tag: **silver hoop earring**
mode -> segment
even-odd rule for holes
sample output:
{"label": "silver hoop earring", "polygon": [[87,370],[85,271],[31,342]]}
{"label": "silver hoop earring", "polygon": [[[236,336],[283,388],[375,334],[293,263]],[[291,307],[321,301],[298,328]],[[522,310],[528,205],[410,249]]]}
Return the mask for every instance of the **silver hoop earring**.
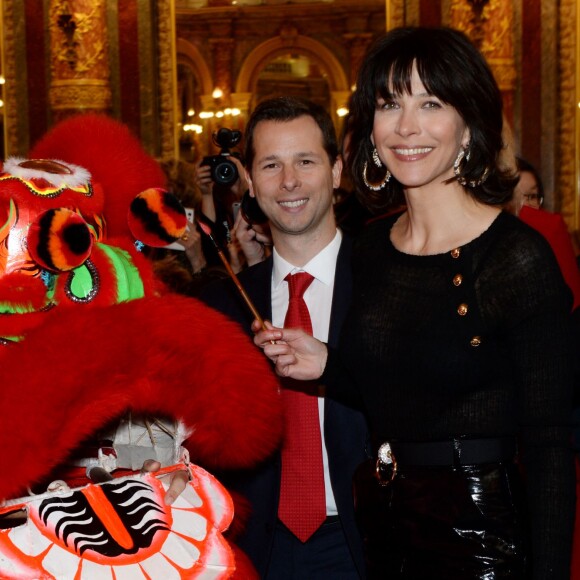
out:
{"label": "silver hoop earring", "polygon": [[[453,169],[454,173],[457,178],[457,181],[463,185],[465,185],[466,181],[461,175],[461,164],[463,160],[466,155],[465,149],[461,148],[460,149],[457,156],[454,162]],[[468,161],[469,157],[465,160]]]}
{"label": "silver hoop earring", "polygon": [[380,168],[382,165],[381,159],[379,157],[376,147],[374,147],[372,153],[372,158],[376,166]]}
{"label": "silver hoop earring", "polygon": [[462,162],[465,158],[466,163],[470,158],[470,153],[468,149],[461,148],[454,163],[453,168],[454,173],[457,179],[457,182],[463,186],[465,186],[473,188],[480,185],[485,182],[489,174],[489,169],[490,168],[486,167],[481,177],[477,180],[468,180],[461,175],[462,169]]}
{"label": "silver hoop earring", "polygon": [[381,182],[377,183],[373,183],[369,182],[367,176],[368,162],[365,161],[362,174],[362,178],[364,183],[366,187],[373,191],[379,191],[384,188],[391,178],[391,172],[387,169],[385,176]]}

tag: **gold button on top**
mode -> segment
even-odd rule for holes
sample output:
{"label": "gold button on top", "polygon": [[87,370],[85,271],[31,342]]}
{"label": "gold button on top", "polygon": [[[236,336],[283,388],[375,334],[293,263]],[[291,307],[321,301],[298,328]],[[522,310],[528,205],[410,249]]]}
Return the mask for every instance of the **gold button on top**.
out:
{"label": "gold button on top", "polygon": [[456,287],[460,286],[463,280],[463,278],[461,274],[456,274],[453,278],[453,283]]}
{"label": "gold button on top", "polygon": [[478,347],[481,343],[481,338],[478,336],[474,336],[470,341],[471,346],[474,347]]}
{"label": "gold button on top", "polygon": [[451,256],[451,257],[455,259],[459,257],[461,252],[460,248],[455,248],[450,252]]}
{"label": "gold button on top", "polygon": [[457,311],[460,316],[463,316],[467,314],[468,310],[468,305],[464,303],[463,303],[458,306]]}

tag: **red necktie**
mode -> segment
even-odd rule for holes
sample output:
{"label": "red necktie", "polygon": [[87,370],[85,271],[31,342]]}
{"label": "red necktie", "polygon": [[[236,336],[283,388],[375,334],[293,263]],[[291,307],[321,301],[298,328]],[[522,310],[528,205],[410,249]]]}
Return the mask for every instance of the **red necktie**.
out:
{"label": "red necktie", "polygon": [[[282,393],[285,411],[285,436],[282,452],[282,473],[280,499],[278,517],[297,538],[304,542],[316,531],[326,518],[326,508],[322,454],[322,450],[317,393],[308,394],[291,388],[283,388]],[[314,279],[310,274],[303,272],[285,277],[289,287],[289,304],[284,325],[286,327],[299,327],[312,335],[312,326],[310,316],[302,295]],[[287,386],[302,388],[312,385],[306,383],[296,382]]]}

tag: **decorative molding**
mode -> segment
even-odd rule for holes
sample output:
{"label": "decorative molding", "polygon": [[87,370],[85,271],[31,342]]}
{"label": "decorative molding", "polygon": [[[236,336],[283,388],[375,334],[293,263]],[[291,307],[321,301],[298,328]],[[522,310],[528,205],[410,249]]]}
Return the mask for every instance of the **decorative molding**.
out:
{"label": "decorative molding", "polygon": [[53,0],[50,4],[49,21],[51,40],[51,66],[53,78],[61,79],[68,78],[84,78],[88,75],[94,78],[100,78],[107,79],[109,74],[107,38],[106,29],[106,8],[103,0]]}
{"label": "decorative molding", "polygon": [[421,26],[421,11],[420,0],[406,0],[405,5],[405,25],[412,26]]}
{"label": "decorative molding", "polygon": [[324,67],[328,75],[328,83],[330,91],[349,91],[349,83],[344,70],[334,54],[321,43],[309,37],[297,34],[291,37],[281,36],[270,39],[257,46],[246,58],[240,70],[236,83],[235,93],[254,92],[258,77],[265,64],[277,56],[286,54],[291,49],[299,49],[301,53],[306,55],[318,62]]}
{"label": "decorative molding", "polygon": [[113,117],[117,118],[121,118],[121,88],[120,57],[119,52],[120,48],[119,39],[119,13],[117,0],[108,0],[106,10],[106,24],[109,68],[110,74],[111,100],[111,109]]}
{"label": "decorative molding", "polygon": [[139,110],[140,114],[139,127],[139,133],[140,139],[148,153],[154,156],[160,156],[160,131],[159,100],[160,89],[158,49],[159,25],[155,2],[151,0],[136,0],[136,10],[139,88]]}
{"label": "decorative molding", "polygon": [[405,0],[385,0],[386,24],[386,31],[396,27],[404,26],[406,22],[405,17],[405,7],[406,3]]}
{"label": "decorative molding", "polygon": [[2,70],[6,81],[3,87],[4,113],[4,134],[5,156],[26,154],[29,148],[28,137],[28,117],[26,113],[27,93],[27,81],[24,42],[25,42],[23,4],[18,0],[2,0],[0,8],[2,12]]}
{"label": "decorative molding", "polygon": [[107,80],[95,79],[63,79],[59,80],[54,80],[51,84],[49,95],[50,106],[52,110],[76,110],[109,111],[111,103],[111,90]]}
{"label": "decorative molding", "polygon": [[222,91],[224,100],[227,102],[231,91],[232,83],[232,56],[235,51],[236,45],[235,39],[231,38],[218,37],[209,39],[209,43],[212,48],[213,56],[213,70],[215,87],[219,87]]}
{"label": "decorative molding", "polygon": [[350,33],[342,35],[349,49],[350,65],[350,82],[351,86],[356,84],[358,73],[359,70],[367,50],[373,39],[373,35],[370,33]]}
{"label": "decorative molding", "polygon": [[212,92],[215,83],[212,82],[213,76],[203,56],[197,47],[183,38],[177,38],[176,44],[177,58],[178,64],[182,61],[186,62],[194,71],[197,80],[201,88],[201,92],[208,94]]}
{"label": "decorative molding", "polygon": [[541,46],[540,50],[541,58],[541,131],[540,152],[542,176],[546,197],[544,204],[548,210],[555,211],[560,205],[560,193],[556,185],[559,173],[558,148],[555,144],[560,137],[559,122],[559,51],[558,43],[552,40],[558,36],[558,6],[551,2],[541,2]]}
{"label": "decorative molding", "polygon": [[507,93],[515,90],[517,77],[514,57],[513,36],[513,10],[511,4],[501,0],[492,0],[476,3],[471,0],[457,0],[451,3],[451,25],[467,34],[482,52],[494,74],[497,83],[502,93]]}
{"label": "decorative molding", "polygon": [[578,196],[578,145],[579,139],[577,95],[580,90],[577,75],[578,58],[577,49],[577,8],[575,0],[561,0],[559,10],[559,28],[560,32],[559,41],[559,139],[555,142],[558,152],[559,164],[556,181],[559,194],[560,207],[559,209],[568,225],[572,229],[577,229],[579,225]]}
{"label": "decorative molding", "polygon": [[176,46],[175,21],[175,9],[174,0],[157,0],[158,20],[159,89],[160,127],[160,154],[161,160],[179,159],[178,122],[177,81],[176,62],[177,57]]}

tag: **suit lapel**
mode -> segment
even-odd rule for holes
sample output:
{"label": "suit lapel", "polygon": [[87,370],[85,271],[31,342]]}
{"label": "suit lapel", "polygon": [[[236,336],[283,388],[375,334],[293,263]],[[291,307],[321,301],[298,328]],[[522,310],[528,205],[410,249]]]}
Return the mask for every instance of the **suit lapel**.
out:
{"label": "suit lapel", "polygon": [[271,279],[273,267],[273,260],[271,256],[264,261],[254,266],[240,275],[240,280],[262,318],[271,321],[272,317],[271,294]]}
{"label": "suit lapel", "polygon": [[330,321],[328,344],[337,348],[340,335],[340,330],[346,317],[350,304],[352,288],[351,263],[352,245],[352,239],[344,235],[337,259],[332,306]]}

